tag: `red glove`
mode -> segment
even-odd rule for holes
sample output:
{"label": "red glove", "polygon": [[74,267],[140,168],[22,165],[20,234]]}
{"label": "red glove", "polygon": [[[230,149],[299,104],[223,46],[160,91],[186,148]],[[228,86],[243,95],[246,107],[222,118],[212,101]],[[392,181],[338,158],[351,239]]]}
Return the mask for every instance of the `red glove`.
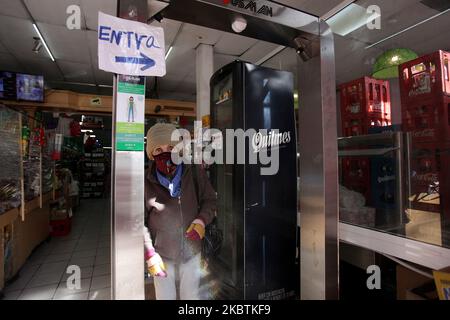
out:
{"label": "red glove", "polygon": [[187,230],[186,233],[186,237],[192,240],[200,240],[204,238],[205,234],[205,224],[202,219],[198,218],[193,221],[190,226]]}

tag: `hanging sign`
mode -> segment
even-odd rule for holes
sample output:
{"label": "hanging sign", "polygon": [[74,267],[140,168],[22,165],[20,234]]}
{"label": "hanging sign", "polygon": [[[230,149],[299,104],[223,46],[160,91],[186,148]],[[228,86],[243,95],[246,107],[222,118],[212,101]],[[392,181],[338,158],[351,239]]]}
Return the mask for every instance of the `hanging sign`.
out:
{"label": "hanging sign", "polygon": [[141,76],[157,76],[161,77],[166,74],[164,33],[163,28],[159,27],[150,26],[144,23],[122,19],[99,12],[98,35],[98,52],[99,68],[102,70],[119,74]]}
{"label": "hanging sign", "polygon": [[116,128],[116,151],[144,151],[145,112],[145,77],[120,75],[118,76],[117,95]]}

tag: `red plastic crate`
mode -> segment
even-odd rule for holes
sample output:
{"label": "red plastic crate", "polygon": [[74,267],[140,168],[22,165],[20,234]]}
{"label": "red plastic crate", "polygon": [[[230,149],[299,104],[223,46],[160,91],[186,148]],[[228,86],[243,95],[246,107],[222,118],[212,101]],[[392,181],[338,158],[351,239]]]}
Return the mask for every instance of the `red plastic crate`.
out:
{"label": "red plastic crate", "polygon": [[399,67],[400,81],[400,88],[402,103],[415,102],[419,100],[435,98],[435,97],[443,94],[450,96],[450,74],[449,65],[450,53],[441,50],[436,52],[426,55],[400,65]]}
{"label": "red plastic crate", "polygon": [[440,143],[415,143],[412,148],[410,178],[411,183],[409,196],[412,197],[411,208],[418,210],[437,212],[443,212],[450,218],[450,169],[450,144]]}
{"label": "red plastic crate", "polygon": [[438,150],[435,144],[415,144],[412,148],[411,154],[410,165],[410,178],[413,189],[415,185],[421,186],[427,186],[439,180],[439,167],[437,155],[438,155]]}
{"label": "red plastic crate", "polygon": [[342,119],[342,127],[343,135],[347,137],[352,136],[365,135],[369,133],[369,128],[376,127],[387,126],[391,126],[391,121],[385,118],[373,116],[368,117],[350,117]]}
{"label": "red plastic crate", "polygon": [[402,130],[405,132],[412,132],[412,140],[415,142],[445,142],[450,141],[450,97],[441,95],[435,99],[415,101],[415,103],[406,104],[402,103]]}
{"label": "red plastic crate", "polygon": [[51,220],[50,223],[50,235],[55,237],[59,237],[66,236],[70,233],[71,229],[71,218],[65,218],[67,219],[59,220]]}
{"label": "red plastic crate", "polygon": [[440,167],[440,185],[441,207],[443,215],[445,222],[450,222],[450,143],[446,143],[441,145],[439,157]]}
{"label": "red plastic crate", "polygon": [[342,160],[342,185],[351,190],[357,191],[365,196],[367,202],[370,202],[370,162],[369,158],[365,157],[344,157]]}
{"label": "red plastic crate", "polygon": [[389,82],[384,80],[379,80],[368,77],[364,77],[359,79],[340,85],[340,105],[343,133],[344,136],[350,136],[368,134],[368,128],[375,126],[387,126],[391,125],[391,103]]}

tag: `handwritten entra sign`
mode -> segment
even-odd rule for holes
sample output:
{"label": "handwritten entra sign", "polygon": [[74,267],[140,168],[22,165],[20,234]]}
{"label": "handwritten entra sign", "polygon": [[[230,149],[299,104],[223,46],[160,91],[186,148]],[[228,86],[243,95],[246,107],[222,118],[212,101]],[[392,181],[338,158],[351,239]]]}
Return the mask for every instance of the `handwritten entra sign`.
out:
{"label": "handwritten entra sign", "polygon": [[99,68],[105,71],[128,75],[143,76],[164,76],[166,72],[165,61],[165,53],[164,32],[162,28],[150,26],[143,23],[118,18],[99,12],[98,42],[99,60]]}

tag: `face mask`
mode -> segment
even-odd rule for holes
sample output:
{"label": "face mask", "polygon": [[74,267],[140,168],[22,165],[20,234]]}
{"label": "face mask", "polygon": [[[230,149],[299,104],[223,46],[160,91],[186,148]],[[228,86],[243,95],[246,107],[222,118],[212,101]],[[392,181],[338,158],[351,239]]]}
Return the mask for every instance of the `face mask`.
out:
{"label": "face mask", "polygon": [[177,167],[172,161],[171,156],[171,152],[165,152],[155,156],[154,157],[157,169],[162,173],[166,175],[170,175],[174,173]]}

